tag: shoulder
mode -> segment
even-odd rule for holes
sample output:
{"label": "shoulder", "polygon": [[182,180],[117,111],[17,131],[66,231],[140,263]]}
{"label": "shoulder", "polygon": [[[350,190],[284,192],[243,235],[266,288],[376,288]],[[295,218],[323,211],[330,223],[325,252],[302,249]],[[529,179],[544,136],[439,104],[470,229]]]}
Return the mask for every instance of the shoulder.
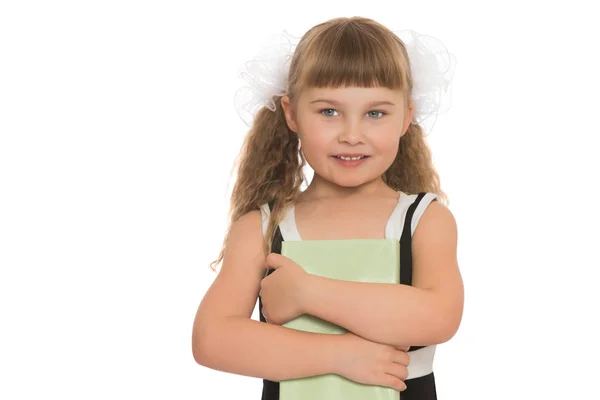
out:
{"label": "shoulder", "polygon": [[419,223],[415,229],[414,240],[418,240],[422,236],[432,236],[433,238],[451,240],[456,238],[457,234],[457,225],[455,217],[448,207],[436,200],[432,200],[426,207],[419,219]]}
{"label": "shoulder", "polygon": [[261,210],[253,210],[248,212],[244,214],[239,218],[232,224],[232,229],[234,225],[238,227],[246,228],[250,225],[255,225],[261,221]]}
{"label": "shoulder", "polygon": [[228,244],[232,244],[240,245],[237,242],[253,244],[262,242],[262,226],[263,218],[261,210],[253,210],[243,215],[235,221],[232,224],[229,231],[229,235]]}

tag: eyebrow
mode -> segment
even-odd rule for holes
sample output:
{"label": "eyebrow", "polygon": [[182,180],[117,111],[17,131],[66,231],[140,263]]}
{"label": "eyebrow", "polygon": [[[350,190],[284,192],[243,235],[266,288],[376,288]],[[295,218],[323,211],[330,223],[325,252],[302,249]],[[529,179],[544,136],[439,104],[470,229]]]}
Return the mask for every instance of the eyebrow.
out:
{"label": "eyebrow", "polygon": [[[388,101],[374,101],[367,104],[368,107],[372,107],[382,105],[388,105],[395,106],[396,104],[392,102]],[[321,102],[333,104],[337,106],[338,106],[342,103],[340,103],[334,100],[328,99],[319,99],[312,101],[308,104],[311,104]]]}

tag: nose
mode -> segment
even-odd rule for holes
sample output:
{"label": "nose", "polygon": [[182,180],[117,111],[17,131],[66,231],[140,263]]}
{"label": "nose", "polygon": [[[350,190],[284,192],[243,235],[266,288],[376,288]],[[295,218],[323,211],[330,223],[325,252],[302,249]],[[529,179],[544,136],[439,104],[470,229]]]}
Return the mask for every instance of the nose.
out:
{"label": "nose", "polygon": [[351,119],[347,118],[341,126],[341,130],[339,134],[339,142],[345,142],[352,145],[360,143],[363,141],[363,127],[359,120]]}

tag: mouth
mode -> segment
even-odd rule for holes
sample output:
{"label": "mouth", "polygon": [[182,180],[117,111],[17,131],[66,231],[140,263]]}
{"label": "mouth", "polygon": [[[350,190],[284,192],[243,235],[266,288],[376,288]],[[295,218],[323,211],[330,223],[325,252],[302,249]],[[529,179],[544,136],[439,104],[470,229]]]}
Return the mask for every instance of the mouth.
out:
{"label": "mouth", "polygon": [[333,157],[346,161],[352,161],[359,160],[370,157],[366,155],[334,155]]}

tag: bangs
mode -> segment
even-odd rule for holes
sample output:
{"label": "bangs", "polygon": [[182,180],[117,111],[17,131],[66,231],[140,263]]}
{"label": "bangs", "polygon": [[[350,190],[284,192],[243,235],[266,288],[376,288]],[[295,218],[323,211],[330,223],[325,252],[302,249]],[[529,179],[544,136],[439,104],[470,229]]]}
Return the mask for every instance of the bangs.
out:
{"label": "bangs", "polygon": [[307,43],[299,78],[300,87],[330,87],[335,88],[347,86],[354,87],[386,87],[393,90],[406,90],[409,86],[409,67],[399,39],[389,35],[383,36],[379,30],[367,30],[354,24],[347,24],[333,28],[313,38],[312,43]]}

